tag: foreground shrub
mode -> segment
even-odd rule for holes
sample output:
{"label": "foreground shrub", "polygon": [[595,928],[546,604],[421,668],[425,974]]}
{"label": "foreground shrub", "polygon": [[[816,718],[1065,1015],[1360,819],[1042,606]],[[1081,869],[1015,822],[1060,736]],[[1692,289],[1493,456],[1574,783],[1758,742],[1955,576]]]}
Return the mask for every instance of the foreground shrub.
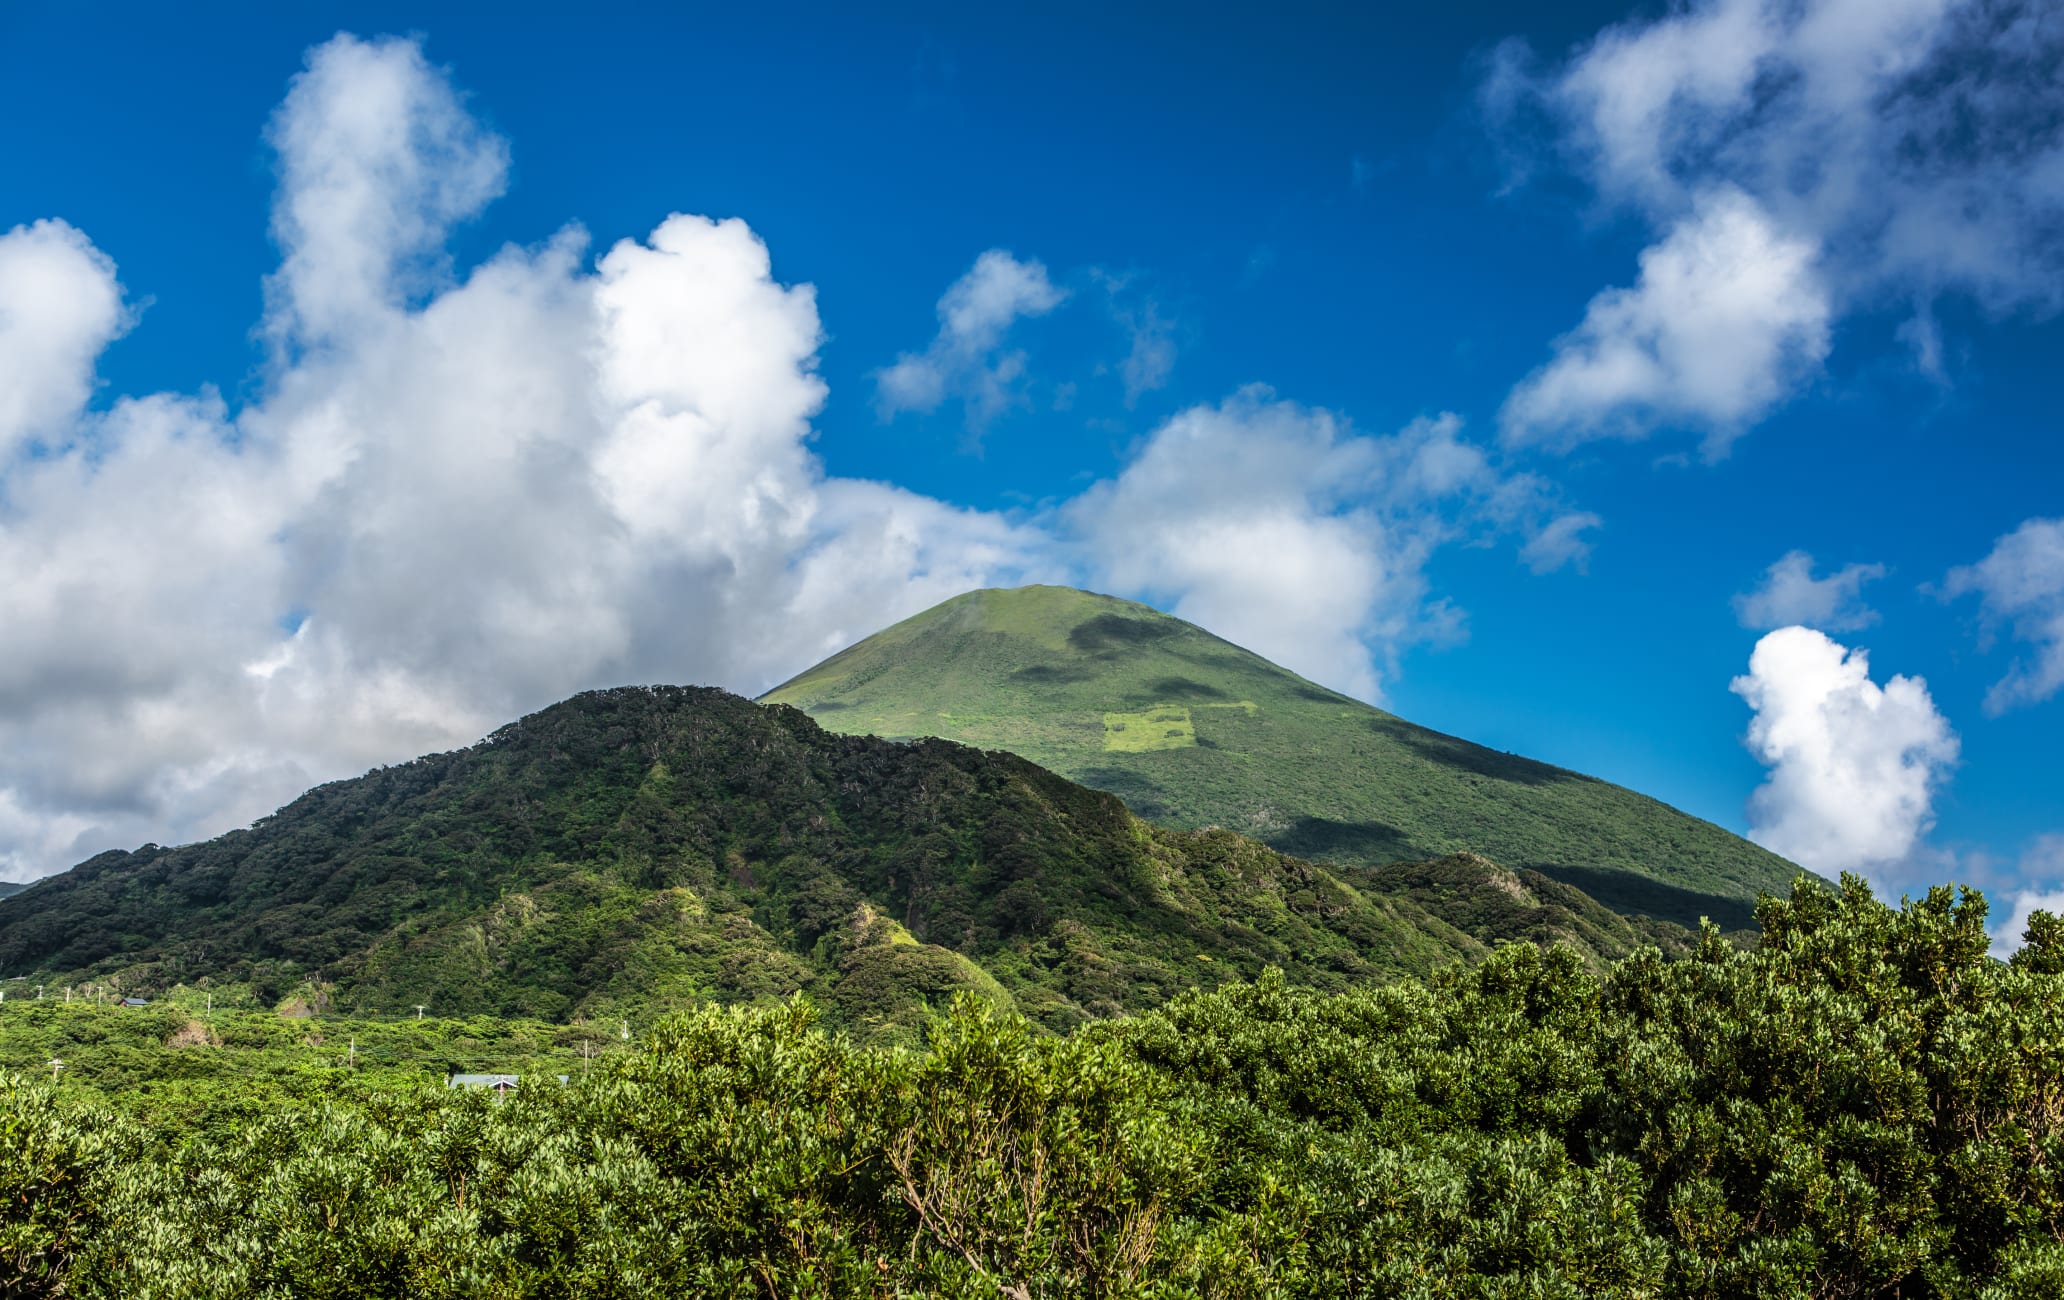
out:
{"label": "foreground shrub", "polygon": [[0,1082],[0,1294],[163,1297],[924,1296],[1523,1297],[2031,1297],[2064,1294],[2064,983],[2046,918],[2012,965],[1988,957],[1982,898],[1940,889],[1895,911],[1850,880],[1837,892],[1807,882],[1762,906],[1763,946],[1743,953],[1710,932],[1687,959],[1642,953],[1599,975],[1569,950],[1509,944],[1474,969],[1330,996],[1291,987],[1280,977],[1179,997],[1157,1013],[1055,1036],[973,997],[930,1021],[920,1049],[862,1048],[817,1028],[805,1004],[680,1014],[583,1084],[528,1081],[513,1097],[377,1091],[177,1142],[62,1103],[46,1082]]}

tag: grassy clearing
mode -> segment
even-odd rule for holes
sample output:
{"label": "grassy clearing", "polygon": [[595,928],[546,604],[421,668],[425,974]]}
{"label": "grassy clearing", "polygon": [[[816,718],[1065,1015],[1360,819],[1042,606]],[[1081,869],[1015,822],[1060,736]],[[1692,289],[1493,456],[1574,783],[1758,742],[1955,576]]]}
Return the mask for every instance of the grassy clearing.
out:
{"label": "grassy clearing", "polygon": [[1189,709],[1179,706],[1165,706],[1137,713],[1109,712],[1104,713],[1104,750],[1108,752],[1133,753],[1175,749],[1194,746],[1196,742],[1195,732]]}

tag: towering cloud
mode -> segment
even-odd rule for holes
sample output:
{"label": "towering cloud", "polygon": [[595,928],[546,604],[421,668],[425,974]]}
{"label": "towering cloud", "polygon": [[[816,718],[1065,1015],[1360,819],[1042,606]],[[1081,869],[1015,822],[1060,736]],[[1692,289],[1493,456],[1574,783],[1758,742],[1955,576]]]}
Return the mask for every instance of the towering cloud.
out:
{"label": "towering cloud", "polygon": [[267,137],[279,156],[280,184],[273,215],[273,231],[285,257],[270,283],[273,331],[309,345],[363,331],[416,296],[445,286],[450,276],[444,241],[454,223],[475,215],[505,188],[508,159],[507,147],[468,114],[448,81],[429,67],[416,43],[389,38],[366,43],[346,37],[316,49],[270,124]]}
{"label": "towering cloud", "polygon": [[1846,648],[1816,630],[1794,626],[1772,631],[1756,644],[1746,675],[1735,678],[1730,688],[1755,710],[1746,739],[1750,751],[1771,770],[1750,801],[1751,838],[1808,868],[1822,873],[1890,867],[1907,858],[1933,821],[1933,796],[1959,754],[1959,741],[1919,678],[1894,675],[1881,687],[1871,679],[1866,652]]}
{"label": "towering cloud", "polygon": [[[598,253],[576,226],[465,268],[451,262],[448,238],[505,187],[509,154],[414,42],[338,37],[313,51],[267,132],[279,158],[273,228],[282,259],[267,283],[263,388],[238,409],[213,394],[128,396],[89,410],[96,356],[131,322],[113,264],[80,232],[53,220],[0,235],[0,879],[35,877],[104,848],[209,835],[265,814],[312,783],[476,739],[503,720],[585,687],[642,681],[705,681],[753,692],[891,621],[978,585],[1091,579],[1175,606],[1329,683],[1371,694],[1394,647],[1450,628],[1457,617],[1425,592],[1424,560],[1446,540],[1505,532],[1533,538],[1536,567],[1580,558],[1585,524],[1537,480],[1501,471],[1446,418],[1379,438],[1255,393],[1183,413],[1152,435],[1132,465],[1076,502],[1018,515],[964,509],[891,485],[829,477],[807,443],[827,389],[816,371],[823,332],[812,287],[777,281],[766,246],[744,222],[677,214]],[[989,252],[940,299],[938,339],[882,377],[899,404],[964,399],[976,416],[1015,399],[1011,325],[1063,299],[1039,263]],[[1158,383],[1165,360],[1136,347],[1128,385]]]}

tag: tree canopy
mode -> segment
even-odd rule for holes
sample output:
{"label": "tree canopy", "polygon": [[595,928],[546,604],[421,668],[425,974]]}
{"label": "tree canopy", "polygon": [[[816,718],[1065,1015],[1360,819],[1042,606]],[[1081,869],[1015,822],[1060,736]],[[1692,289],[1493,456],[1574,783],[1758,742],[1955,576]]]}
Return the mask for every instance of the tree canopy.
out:
{"label": "tree canopy", "polygon": [[668,1017],[583,1082],[529,1078],[506,1102],[432,1086],[370,1091],[186,1138],[12,1075],[0,1098],[0,1293],[87,1296],[796,1296],[1883,1297],[2033,1297],[2064,1294],[2064,945],[2046,917],[2011,964],[1988,957],[1982,897],[1941,889],[1893,909],[1852,878],[1835,891],[1808,880],[1759,906],[1764,943],[1746,952],[1709,930],[1681,960],[1645,949],[1601,971],[1569,947],[1508,943],[1480,963],[1380,986],[1320,992],[1278,975],[1180,994],[1161,1009],[1055,1034],[996,1002],[965,994],[924,1022],[918,1046],[868,1046],[815,1024],[807,1001],[699,1009]]}

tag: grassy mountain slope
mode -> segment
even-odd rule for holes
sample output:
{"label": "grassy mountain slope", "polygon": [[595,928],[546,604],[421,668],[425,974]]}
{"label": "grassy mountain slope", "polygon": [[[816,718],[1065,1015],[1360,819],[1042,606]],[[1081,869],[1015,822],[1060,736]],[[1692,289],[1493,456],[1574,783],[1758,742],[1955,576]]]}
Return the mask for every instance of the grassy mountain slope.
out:
{"label": "grassy mountain slope", "polygon": [[20,892],[28,887],[28,883],[20,883],[0,881],[0,899]]}
{"label": "grassy mountain slope", "polygon": [[1365,865],[1473,852],[1575,885],[1617,909],[1693,923],[1703,914],[1731,927],[1751,925],[1750,906],[1759,890],[1785,892],[1796,870],[1790,863],[1712,824],[1618,786],[1428,730],[1318,686],[1183,621],[1135,603],[1065,588],[1031,587],[964,594],[862,641],[763,696],[804,709],[832,730],[889,737],[938,736],[1013,752],[1085,784],[1118,794],[1144,817],[1182,827],[1225,825],[1301,857]]}
{"label": "grassy mountain slope", "polygon": [[1603,958],[1670,931],[1628,923],[1547,880],[1466,857],[1385,872],[1314,866],[1227,831],[1173,832],[1139,821],[1116,797],[1079,787],[1018,757],[933,740],[908,745],[828,733],[799,712],[704,689],[628,688],[580,696],[507,727],[480,744],[317,788],[255,827],[197,845],[101,854],[0,908],[0,973],[147,993],[203,979],[244,983],[261,1000],[394,1013],[424,1002],[445,1015],[486,1012],[555,1019],[704,1001],[749,1001],[807,991],[849,1028],[894,1034],[962,988],[984,993],[1054,1028],[1158,1004],[1175,992],[1281,967],[1298,982],[1335,989],[1481,954],[1501,938],[1567,938]]}

